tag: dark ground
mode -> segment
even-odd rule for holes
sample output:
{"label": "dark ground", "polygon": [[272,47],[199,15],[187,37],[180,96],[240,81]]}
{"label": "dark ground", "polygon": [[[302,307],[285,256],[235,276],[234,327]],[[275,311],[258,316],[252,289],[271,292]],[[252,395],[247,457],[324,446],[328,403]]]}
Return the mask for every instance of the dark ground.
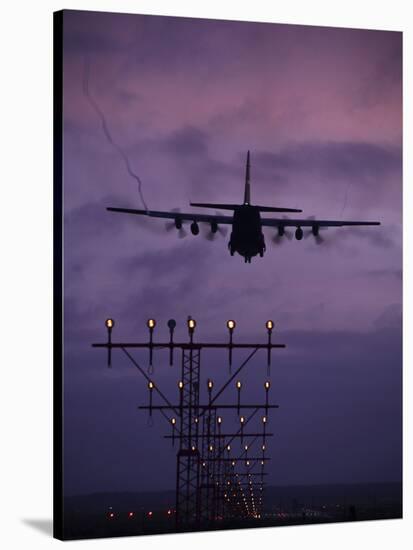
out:
{"label": "dark ground", "polygon": [[[199,529],[188,529],[188,531],[261,527],[386,519],[402,518],[402,483],[387,483],[385,484],[366,484],[277,487],[269,486],[265,490],[263,515],[260,519],[218,521],[213,525],[204,525]],[[89,538],[167,533],[175,533],[175,493],[171,491],[146,493],[100,493],[89,495],[67,497],[64,502],[65,512],[65,524],[64,531],[66,539]]]}

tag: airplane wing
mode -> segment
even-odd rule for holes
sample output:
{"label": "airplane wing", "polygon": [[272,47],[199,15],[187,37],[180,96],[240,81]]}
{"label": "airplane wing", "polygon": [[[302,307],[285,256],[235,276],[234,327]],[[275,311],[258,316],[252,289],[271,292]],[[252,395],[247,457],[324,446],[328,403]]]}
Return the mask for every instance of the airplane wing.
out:
{"label": "airplane wing", "polygon": [[380,222],[372,221],[344,221],[328,220],[306,219],[287,219],[265,218],[261,220],[262,226],[271,227],[308,227],[312,228],[317,227],[331,227],[354,226],[374,226],[381,225]]}
{"label": "airplane wing", "polygon": [[232,224],[233,220],[232,216],[214,215],[194,213],[168,212],[147,210],[142,210],[123,208],[107,207],[107,211],[115,212],[147,216],[151,217],[184,221],[193,222],[203,222],[210,223],[214,222],[217,224]]}

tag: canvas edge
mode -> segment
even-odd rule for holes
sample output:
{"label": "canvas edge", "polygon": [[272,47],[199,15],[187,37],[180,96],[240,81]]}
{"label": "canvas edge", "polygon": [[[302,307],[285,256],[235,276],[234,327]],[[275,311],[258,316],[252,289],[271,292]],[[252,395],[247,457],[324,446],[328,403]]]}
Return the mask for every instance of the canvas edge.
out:
{"label": "canvas edge", "polygon": [[53,12],[53,537],[64,541],[63,502],[63,358],[63,342],[62,338],[63,314],[63,273],[62,269],[63,251],[63,170],[63,30],[63,11]]}

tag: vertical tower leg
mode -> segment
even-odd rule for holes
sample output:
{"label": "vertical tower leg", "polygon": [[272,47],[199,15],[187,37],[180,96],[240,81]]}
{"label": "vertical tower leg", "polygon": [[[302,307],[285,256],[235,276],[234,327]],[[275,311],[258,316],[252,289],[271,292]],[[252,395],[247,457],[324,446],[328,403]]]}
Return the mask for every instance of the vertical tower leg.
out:
{"label": "vertical tower leg", "polygon": [[200,455],[198,445],[198,426],[195,420],[199,413],[199,386],[200,364],[200,350],[191,346],[189,349],[183,348],[182,353],[182,373],[183,388],[182,405],[180,419],[180,448],[177,455],[176,500],[176,523],[177,529],[184,529],[188,527],[195,527],[199,525],[200,511],[199,499]]}

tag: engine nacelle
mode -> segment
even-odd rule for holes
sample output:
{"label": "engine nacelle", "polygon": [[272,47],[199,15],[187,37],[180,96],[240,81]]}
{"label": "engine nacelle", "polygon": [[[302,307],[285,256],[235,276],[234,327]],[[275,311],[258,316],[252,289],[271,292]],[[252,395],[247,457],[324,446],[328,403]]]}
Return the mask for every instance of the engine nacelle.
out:
{"label": "engine nacelle", "polygon": [[316,224],[312,226],[312,233],[314,237],[318,237],[319,235],[319,225]]}
{"label": "engine nacelle", "polygon": [[295,236],[296,240],[302,240],[303,236],[303,231],[301,227],[297,227],[296,231],[295,232]]}
{"label": "engine nacelle", "polygon": [[218,230],[218,225],[216,221],[212,221],[210,225],[211,229],[211,231],[214,235]]}
{"label": "engine nacelle", "polygon": [[194,221],[191,225],[190,227],[192,235],[198,235],[199,233],[199,228],[198,224]]}
{"label": "engine nacelle", "polygon": [[281,224],[278,228],[278,236],[280,237],[284,236],[285,232],[285,227],[282,225]]}

